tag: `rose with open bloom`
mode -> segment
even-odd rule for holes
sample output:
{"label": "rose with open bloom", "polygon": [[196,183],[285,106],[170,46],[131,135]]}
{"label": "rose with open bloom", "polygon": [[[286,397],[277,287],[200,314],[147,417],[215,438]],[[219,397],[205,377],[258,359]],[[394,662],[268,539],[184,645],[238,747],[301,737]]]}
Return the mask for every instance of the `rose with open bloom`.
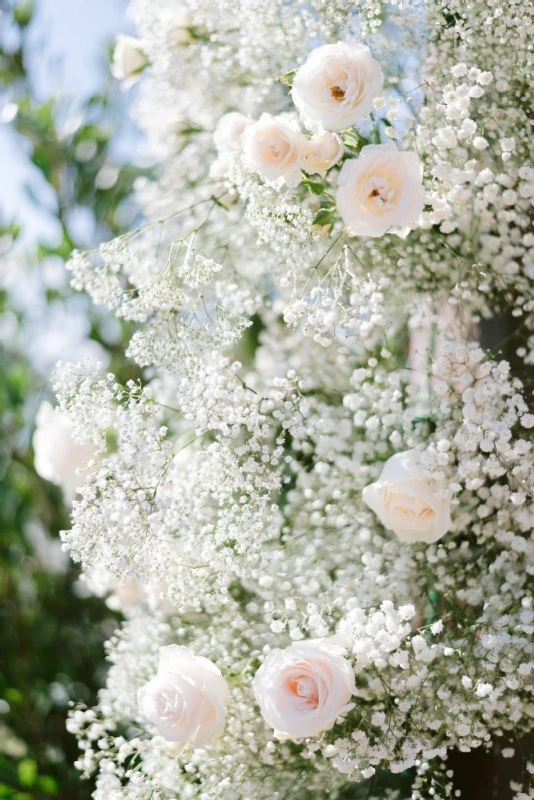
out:
{"label": "rose with open bloom", "polygon": [[126,89],[130,88],[133,84],[139,80],[145,67],[148,65],[148,59],[143,49],[142,43],[139,39],[127,35],[117,34],[111,70],[112,74],[116,79],[121,81],[121,88]]}
{"label": "rose with open bloom", "polygon": [[159,663],[157,675],[140,689],[137,696],[140,713],[155,725],[162,736],[169,741],[183,743],[190,742],[196,747],[202,747],[216,734],[224,730],[225,718],[225,708],[228,697],[228,685],[217,667],[210,660],[193,654],[187,647],[175,645],[159,648]]}
{"label": "rose with open bloom", "polygon": [[302,167],[305,172],[309,174],[317,174],[324,178],[327,171],[340,160],[344,151],[344,144],[340,137],[336,134],[331,133],[327,131],[323,131],[313,136],[308,143],[303,156],[302,163]]}
{"label": "rose with open bloom", "polygon": [[401,541],[409,543],[418,542],[432,543],[444,536],[451,526],[451,492],[447,489],[439,491],[422,475],[415,450],[409,450],[395,455],[386,462],[378,481],[364,488],[362,495],[363,500],[376,514],[384,526],[392,530]]}
{"label": "rose with open bloom", "polygon": [[380,145],[369,145],[362,148],[359,157],[345,162],[339,174],[336,200],[338,210],[350,235],[359,236],[379,237],[387,233],[394,233],[403,238],[416,226],[418,218],[425,205],[425,191],[422,183],[423,169],[416,153],[399,151],[393,142]]}
{"label": "rose with open bloom", "polygon": [[319,126],[330,131],[340,131],[356,124],[363,117],[369,114],[373,106],[373,99],[381,94],[383,81],[381,66],[371,55],[369,48],[361,44],[340,43],[321,46],[312,51],[304,65],[299,68],[294,79],[291,92],[293,100],[307,126],[315,130]]}
{"label": "rose with open bloom", "polygon": [[326,640],[312,640],[292,645],[283,650],[275,650],[270,653],[254,677],[253,689],[263,717],[279,736],[289,738],[314,736],[332,727],[338,717],[352,708],[351,697],[356,692],[354,672],[350,662],[343,656],[345,649]]}
{"label": "rose with open bloom", "polygon": [[255,171],[267,182],[277,189],[281,188],[285,182],[288,187],[293,187],[299,184],[301,179],[302,158],[307,145],[307,141],[303,134],[286,118],[281,116],[274,116],[264,113],[258,121],[247,127],[242,137],[245,160],[251,168]]}
{"label": "rose with open bloom", "polygon": [[34,464],[36,472],[43,478],[60,486],[63,492],[65,501],[70,504],[75,496],[77,487],[85,480],[80,472],[95,456],[97,451],[95,446],[90,443],[79,444],[74,440],[72,425],[68,417],[55,410],[50,403],[43,401],[36,416],[36,428],[32,442],[34,450]]}

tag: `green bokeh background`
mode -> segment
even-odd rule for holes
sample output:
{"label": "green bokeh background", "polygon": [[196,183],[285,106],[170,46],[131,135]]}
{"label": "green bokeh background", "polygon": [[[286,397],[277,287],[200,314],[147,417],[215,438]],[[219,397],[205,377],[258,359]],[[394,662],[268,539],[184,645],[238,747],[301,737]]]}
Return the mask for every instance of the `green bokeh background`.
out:
{"label": "green bokeh background", "polygon": [[[25,338],[15,335],[0,341],[0,799],[21,800],[48,798],[90,798],[92,783],[81,780],[73,764],[78,755],[76,739],[65,730],[69,701],[92,702],[105,677],[104,642],[118,622],[102,599],[86,596],[75,565],[69,564],[60,569],[47,567],[38,556],[28,536],[28,526],[37,521],[48,537],[57,541],[60,531],[69,527],[69,511],[64,506],[60,489],[40,478],[35,472],[31,445],[35,414],[42,399],[53,400],[49,381],[35,370],[20,343]],[[16,104],[17,114],[9,124],[23,141],[30,160],[53,190],[57,199],[56,221],[62,233],[54,246],[40,242],[27,245],[17,220],[0,214],[0,262],[2,270],[24,261],[23,281],[38,273],[43,259],[53,256],[65,261],[75,246],[69,231],[69,211],[81,207],[92,211],[96,225],[95,243],[121,233],[121,208],[128,199],[135,177],[143,173],[130,164],[113,163],[112,138],[124,109],[118,102],[118,89],[111,80],[102,92],[86,99],[80,113],[81,121],[72,133],[65,134],[65,107],[59,100],[36,101],[28,66],[28,37],[36,10],[31,2],[0,0],[0,25],[15,26],[19,46],[0,47],[0,98]],[[90,336],[110,353],[110,367],[124,380],[138,375],[122,358],[120,345],[110,346],[100,332],[106,318],[103,310],[89,309]],[[0,325],[7,320],[15,333],[27,329],[28,321],[5,289],[0,289]],[[110,188],[98,189],[95,180],[103,165],[117,166],[118,178]],[[65,282],[65,288],[46,291],[46,302],[56,304],[67,300],[72,291]],[[79,160],[80,143],[90,143],[91,158]],[[29,185],[25,192],[39,213],[39,202]]]}

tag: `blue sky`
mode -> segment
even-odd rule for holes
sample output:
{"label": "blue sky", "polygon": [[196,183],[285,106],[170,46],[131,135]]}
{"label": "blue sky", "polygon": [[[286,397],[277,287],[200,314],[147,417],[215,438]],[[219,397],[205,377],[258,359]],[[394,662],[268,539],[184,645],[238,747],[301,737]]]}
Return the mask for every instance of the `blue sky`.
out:
{"label": "blue sky", "polygon": [[[132,32],[132,26],[126,15],[127,0],[36,0],[36,9],[29,33],[27,58],[33,87],[37,98],[43,100],[53,94],[61,98],[68,112],[66,124],[75,117],[81,102],[102,87],[108,73],[107,48],[118,32]],[[16,220],[22,227],[25,241],[30,242],[36,240],[53,242],[59,233],[53,214],[47,215],[44,209],[54,210],[55,194],[26,156],[24,142],[8,124],[0,122],[0,161],[1,165],[0,198],[1,217],[6,221]],[[44,208],[38,211],[27,197],[23,189],[24,183],[29,183]],[[3,36],[9,37],[9,30],[3,25]],[[127,149],[130,144],[124,136],[123,147]]]}
{"label": "blue sky", "polygon": [[[13,116],[11,97],[0,95],[0,221],[19,223],[23,232],[8,257],[0,261],[0,283],[9,290],[11,306],[23,312],[23,324],[19,326],[9,310],[0,320],[0,339],[16,339],[34,366],[47,380],[57,360],[105,360],[105,351],[89,338],[90,326],[88,314],[89,298],[77,293],[50,304],[46,296],[47,288],[63,288],[69,280],[63,263],[58,257],[49,257],[37,265],[32,262],[35,241],[53,244],[57,242],[60,232],[54,213],[56,198],[54,191],[28,157],[26,142],[9,123]],[[27,63],[33,91],[39,102],[52,95],[61,100],[61,124],[76,126],[83,100],[102,88],[109,78],[108,48],[119,32],[134,32],[126,13],[128,0],[35,0],[35,12],[28,35]],[[116,93],[124,103],[120,133],[116,138],[116,156],[121,160],[134,159],[140,152],[141,137],[129,121],[128,115],[133,93]],[[89,209],[80,208],[77,223],[90,236],[94,221]],[[0,36],[7,47],[13,35],[0,12]],[[23,188],[28,183],[39,202],[33,204]]]}

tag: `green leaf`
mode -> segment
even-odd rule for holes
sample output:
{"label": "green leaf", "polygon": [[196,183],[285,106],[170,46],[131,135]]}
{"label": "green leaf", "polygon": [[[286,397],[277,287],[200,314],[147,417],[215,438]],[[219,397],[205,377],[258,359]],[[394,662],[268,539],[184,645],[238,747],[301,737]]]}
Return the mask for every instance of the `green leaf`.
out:
{"label": "green leaf", "polygon": [[25,758],[20,761],[17,768],[18,775],[20,783],[24,786],[29,787],[34,785],[37,775],[37,764],[32,758]]}
{"label": "green leaf", "polygon": [[347,130],[342,133],[341,137],[344,143],[349,147],[353,149],[361,149],[360,138],[355,132],[351,130]]}
{"label": "green leaf", "polygon": [[38,207],[40,203],[34,191],[33,187],[29,183],[25,182],[22,187],[25,194],[34,206]]}
{"label": "green leaf", "polygon": [[19,704],[23,702],[24,698],[21,692],[17,688],[8,687],[5,691],[5,697],[9,704]]}
{"label": "green leaf", "polygon": [[58,790],[58,784],[56,780],[51,776],[45,775],[47,776],[40,776],[38,779],[38,786],[45,794],[52,795],[56,794]]}
{"label": "green leaf", "polygon": [[435,588],[431,588],[428,592],[428,597],[431,603],[434,605],[436,604],[440,597],[440,592]]}
{"label": "green leaf", "polygon": [[302,182],[306,185],[313,194],[319,195],[324,193],[326,187],[321,183],[317,181],[313,181],[306,177],[304,177]]}
{"label": "green leaf", "polygon": [[179,128],[178,131],[180,135],[185,136],[189,136],[204,132],[205,129],[199,126],[189,124]]}
{"label": "green leaf", "polygon": [[315,214],[312,224],[322,226],[332,223],[335,211],[335,208],[322,208]]}

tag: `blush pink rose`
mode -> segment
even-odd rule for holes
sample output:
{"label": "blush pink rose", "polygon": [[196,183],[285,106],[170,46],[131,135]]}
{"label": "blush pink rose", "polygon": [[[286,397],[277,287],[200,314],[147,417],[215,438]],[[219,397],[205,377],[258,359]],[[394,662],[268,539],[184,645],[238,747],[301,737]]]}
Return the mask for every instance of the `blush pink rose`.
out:
{"label": "blush pink rose", "polygon": [[356,690],[354,672],[351,664],[344,656],[345,650],[327,640],[311,640],[292,645],[283,650],[274,650],[267,657],[255,676],[253,683],[253,689],[263,717],[279,736],[290,738],[311,737],[331,728],[339,717],[353,707],[351,699]]}

